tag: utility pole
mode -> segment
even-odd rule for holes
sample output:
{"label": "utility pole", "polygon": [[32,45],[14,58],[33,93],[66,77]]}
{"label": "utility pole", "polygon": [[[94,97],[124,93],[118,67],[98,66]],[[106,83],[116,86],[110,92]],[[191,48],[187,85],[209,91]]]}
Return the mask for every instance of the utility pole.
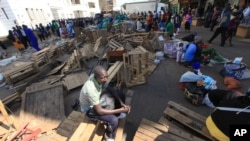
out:
{"label": "utility pole", "polygon": [[156,0],[155,12],[156,11],[157,13],[157,9],[159,1],[159,0]]}

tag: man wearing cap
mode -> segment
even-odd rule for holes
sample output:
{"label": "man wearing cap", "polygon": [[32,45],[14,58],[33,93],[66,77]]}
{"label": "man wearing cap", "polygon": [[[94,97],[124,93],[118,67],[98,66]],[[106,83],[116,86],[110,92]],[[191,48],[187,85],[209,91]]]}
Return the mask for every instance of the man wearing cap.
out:
{"label": "man wearing cap", "polygon": [[216,30],[213,35],[208,41],[208,43],[210,43],[211,44],[214,39],[220,34],[221,34],[221,42],[220,46],[222,46],[222,48],[225,44],[226,34],[230,21],[231,11],[230,13],[231,9],[229,8],[231,8],[229,3],[227,3],[226,5],[225,3],[225,8],[223,10],[221,14],[221,18],[220,20],[219,27],[216,28]]}

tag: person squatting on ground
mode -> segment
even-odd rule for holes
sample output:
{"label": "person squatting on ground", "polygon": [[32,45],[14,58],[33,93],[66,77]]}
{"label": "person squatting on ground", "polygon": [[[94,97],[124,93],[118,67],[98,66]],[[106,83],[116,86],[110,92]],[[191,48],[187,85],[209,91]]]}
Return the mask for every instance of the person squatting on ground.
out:
{"label": "person squatting on ground", "polygon": [[[101,66],[97,66],[94,68],[94,72],[90,76],[86,83],[83,86],[81,90],[79,99],[81,107],[81,111],[86,114],[86,115],[92,119],[95,118],[93,119],[104,121],[107,125],[105,136],[106,138],[107,136],[107,141],[112,141],[115,139],[118,123],[118,119],[117,114],[120,114],[120,116],[124,115],[124,113],[129,113],[130,111],[130,106],[124,104],[117,94],[112,92],[112,93],[117,100],[118,100],[120,105],[121,105],[120,108],[114,109],[106,109],[102,106],[100,98],[101,97],[103,84],[107,83],[108,76],[107,71]],[[97,113],[93,115],[93,113]]]}
{"label": "person squatting on ground", "polygon": [[185,61],[184,65],[187,66],[191,66],[194,62],[198,62],[202,64],[202,65],[206,65],[209,64],[210,60],[209,62],[209,57],[207,56],[203,56],[202,54],[202,50],[203,44],[202,37],[200,36],[195,36],[194,38],[194,42],[191,42],[188,46],[184,53],[184,61]]}
{"label": "person squatting on ground", "polygon": [[226,33],[228,29],[228,27],[230,23],[230,18],[231,14],[230,9],[231,11],[230,6],[230,4],[226,3],[228,4],[225,4],[225,8],[223,10],[221,14],[221,18],[220,20],[219,27],[217,27],[213,35],[208,41],[208,43],[210,43],[211,44],[214,39],[220,34],[221,34],[221,42],[220,46],[222,46],[222,48],[225,44],[226,37]]}

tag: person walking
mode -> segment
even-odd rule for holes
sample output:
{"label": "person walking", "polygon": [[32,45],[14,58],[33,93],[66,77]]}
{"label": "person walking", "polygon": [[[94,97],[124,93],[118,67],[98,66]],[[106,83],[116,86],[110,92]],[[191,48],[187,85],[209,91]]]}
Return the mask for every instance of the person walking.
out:
{"label": "person walking", "polygon": [[185,16],[185,21],[186,19],[185,24],[185,31],[186,31],[190,32],[192,20],[192,16],[190,10]]}
{"label": "person walking", "polygon": [[166,32],[168,32],[170,40],[172,40],[172,39],[174,32],[174,26],[172,22],[171,23],[171,19],[169,19],[166,24]]}
{"label": "person walking", "polygon": [[237,9],[235,9],[232,13],[233,17],[234,16],[230,21],[230,23],[228,27],[228,31],[226,37],[226,41],[228,38],[229,42],[229,45],[232,46],[233,46],[232,42],[232,38],[234,34],[235,30],[236,31],[238,24],[239,26],[240,20],[240,12],[239,14]]}
{"label": "person walking", "polygon": [[225,44],[226,37],[226,33],[228,29],[228,27],[230,23],[230,19],[231,13],[230,5],[228,2],[226,5],[225,3],[225,8],[223,10],[221,14],[221,18],[220,20],[219,27],[216,28],[216,30],[212,36],[208,41],[209,44],[211,44],[214,39],[220,34],[221,34],[221,42],[220,46],[223,47]]}
{"label": "person walking", "polygon": [[211,21],[210,30],[211,31],[213,31],[213,28],[216,26],[218,17],[219,17],[220,12],[219,7],[216,6],[214,9],[214,10]]}
{"label": "person walking", "polygon": [[26,25],[22,25],[23,28],[27,36],[31,43],[31,46],[38,51],[42,50],[39,48],[39,47],[37,38],[32,30],[33,29],[28,28]]}

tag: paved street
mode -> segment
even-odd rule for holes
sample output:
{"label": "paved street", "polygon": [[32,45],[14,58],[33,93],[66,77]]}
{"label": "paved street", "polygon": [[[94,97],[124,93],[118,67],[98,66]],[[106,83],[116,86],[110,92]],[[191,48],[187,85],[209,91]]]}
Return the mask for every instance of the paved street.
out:
{"label": "paved street", "polygon": [[[146,118],[152,121],[157,122],[162,115],[164,110],[166,107],[169,100],[171,100],[181,104],[190,109],[202,115],[207,116],[214,110],[203,105],[199,106],[194,106],[187,102],[184,98],[183,93],[179,88],[179,79],[182,74],[189,69],[176,63],[174,59],[166,59],[160,63],[156,69],[148,79],[148,83],[143,85],[137,86],[130,88],[135,91],[131,101],[132,110],[128,117],[128,121],[125,127],[125,131],[127,135],[127,141],[131,141],[137,129],[142,118]],[[213,45],[211,47],[215,48],[221,55],[227,58],[232,60],[236,57],[243,57],[243,62],[250,66],[250,49],[249,45],[250,39],[245,39],[237,37],[233,37],[233,41],[234,47],[229,47],[228,41],[224,47],[220,47],[220,35],[213,41]],[[219,72],[222,68],[224,64],[218,64],[211,67],[202,67],[201,72],[206,75],[213,77],[217,82],[217,86],[221,89],[225,89],[222,76],[220,76]],[[78,98],[79,94],[80,88],[70,91],[70,93],[65,99],[65,111],[68,116],[71,111],[71,105],[76,98]],[[199,35],[203,37],[203,41],[208,40],[212,36],[213,32],[209,31],[210,30],[202,27],[191,27],[191,32],[195,32]],[[242,92],[245,92],[250,86],[250,78],[245,80],[241,80],[242,88]],[[0,96],[11,94],[15,91],[9,91],[4,88],[0,88]],[[185,36],[191,33],[185,33],[182,31],[179,36]]]}
{"label": "paved street", "polygon": [[[202,115],[207,116],[214,110],[203,105],[199,106],[194,106],[187,102],[184,98],[183,93],[179,88],[178,82],[181,75],[188,70],[188,69],[178,64],[172,59],[167,59],[164,61],[162,61],[154,72],[149,78],[147,84],[133,87],[134,93],[132,100],[132,110],[128,117],[130,122],[127,122],[125,130],[127,133],[127,141],[131,141],[137,129],[142,118],[146,118],[153,121],[157,122],[162,115],[164,110],[166,107],[169,100],[171,100],[181,104],[190,109]],[[243,62],[250,66],[250,50],[249,43],[250,39],[246,39],[235,37],[233,37],[233,41],[234,47],[229,47],[228,41],[224,47],[220,47],[220,35],[213,41],[213,45],[211,47],[215,48],[220,54],[226,58],[233,60],[236,57],[243,57]],[[206,75],[213,77],[217,81],[217,85],[219,89],[225,89],[225,86],[223,84],[223,79],[219,72],[223,67],[223,64],[219,64],[212,67],[202,67],[201,72]],[[203,41],[207,41],[211,37],[213,33],[208,29],[201,27],[191,27],[191,32],[195,32],[199,35],[203,37]],[[250,78],[245,80],[241,80],[242,88],[242,92],[245,92],[250,86]],[[182,32],[180,36],[188,34]]]}

